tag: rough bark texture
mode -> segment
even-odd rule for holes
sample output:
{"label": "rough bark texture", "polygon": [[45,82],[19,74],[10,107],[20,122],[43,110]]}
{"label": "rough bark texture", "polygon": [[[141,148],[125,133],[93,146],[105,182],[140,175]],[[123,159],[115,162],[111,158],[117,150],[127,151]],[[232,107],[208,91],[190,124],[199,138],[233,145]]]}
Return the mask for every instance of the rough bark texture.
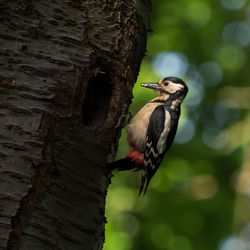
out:
{"label": "rough bark texture", "polygon": [[122,113],[126,113],[132,97],[132,88],[137,76],[141,60],[144,55],[150,5],[150,0],[98,0],[94,1],[74,0],[0,0],[0,249],[82,249],[101,249],[104,240],[105,210],[105,198],[111,175],[105,168],[106,162],[112,159],[115,153],[121,128],[116,126]]}

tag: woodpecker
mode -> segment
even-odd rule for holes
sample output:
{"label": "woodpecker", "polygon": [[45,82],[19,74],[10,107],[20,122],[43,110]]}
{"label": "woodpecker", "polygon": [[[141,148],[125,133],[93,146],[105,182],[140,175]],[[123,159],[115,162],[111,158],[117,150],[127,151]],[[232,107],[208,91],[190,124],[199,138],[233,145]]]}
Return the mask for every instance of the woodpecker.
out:
{"label": "woodpecker", "polygon": [[155,90],[158,96],[149,102],[144,107],[143,106],[126,127],[127,137],[128,143],[130,147],[130,153],[123,159],[111,163],[111,168],[121,170],[142,170],[142,175],[139,196],[142,192],[144,188],[144,194],[145,194],[151,179],[154,175],[159,167],[163,159],[165,153],[168,151],[172,144],[177,130],[178,122],[181,110],[180,106],[188,91],[188,88],[184,81],[176,77],[167,77],[156,83],[142,83],[141,86]]}

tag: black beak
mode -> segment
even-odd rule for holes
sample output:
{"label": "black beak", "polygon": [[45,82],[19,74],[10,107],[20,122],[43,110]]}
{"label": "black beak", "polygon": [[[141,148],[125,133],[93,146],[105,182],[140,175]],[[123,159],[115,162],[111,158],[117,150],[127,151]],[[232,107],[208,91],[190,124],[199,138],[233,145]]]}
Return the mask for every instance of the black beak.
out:
{"label": "black beak", "polygon": [[141,86],[144,87],[153,89],[157,90],[155,89],[161,89],[161,86],[157,83],[141,83]]}

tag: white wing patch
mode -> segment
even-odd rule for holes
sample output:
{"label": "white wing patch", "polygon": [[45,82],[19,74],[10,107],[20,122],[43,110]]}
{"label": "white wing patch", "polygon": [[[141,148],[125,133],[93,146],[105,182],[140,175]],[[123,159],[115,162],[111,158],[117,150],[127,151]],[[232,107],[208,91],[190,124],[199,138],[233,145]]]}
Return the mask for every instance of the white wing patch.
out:
{"label": "white wing patch", "polygon": [[159,140],[157,144],[157,149],[160,155],[161,154],[164,152],[164,151],[166,147],[166,139],[168,135],[170,129],[171,121],[171,117],[170,113],[166,110],[165,111],[165,121],[164,128],[160,136]]}

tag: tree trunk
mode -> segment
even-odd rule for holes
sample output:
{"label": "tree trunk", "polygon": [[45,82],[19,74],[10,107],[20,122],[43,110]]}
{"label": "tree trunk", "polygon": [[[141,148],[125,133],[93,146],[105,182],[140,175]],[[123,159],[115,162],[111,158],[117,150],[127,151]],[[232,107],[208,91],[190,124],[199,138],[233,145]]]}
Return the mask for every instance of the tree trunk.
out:
{"label": "tree trunk", "polygon": [[63,1],[55,0],[0,0],[0,153],[0,249],[68,249],[101,249],[104,241],[105,209],[105,200],[111,174],[105,167],[107,161],[113,160],[116,150],[121,128],[118,121],[126,113],[132,97],[132,88],[138,74],[139,66],[145,51],[146,35],[149,19],[150,0],[129,0],[125,1],[113,0],[67,0]]}

